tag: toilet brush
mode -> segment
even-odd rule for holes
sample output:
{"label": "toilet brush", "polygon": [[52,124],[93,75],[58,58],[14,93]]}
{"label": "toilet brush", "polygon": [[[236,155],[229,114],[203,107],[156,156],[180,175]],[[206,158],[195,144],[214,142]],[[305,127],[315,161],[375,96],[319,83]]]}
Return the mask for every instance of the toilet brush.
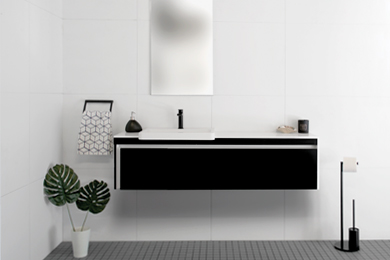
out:
{"label": "toilet brush", "polygon": [[355,225],[355,200],[353,200],[353,227],[351,228],[349,228],[349,251],[353,252],[354,251],[358,251],[359,249],[359,230]]}

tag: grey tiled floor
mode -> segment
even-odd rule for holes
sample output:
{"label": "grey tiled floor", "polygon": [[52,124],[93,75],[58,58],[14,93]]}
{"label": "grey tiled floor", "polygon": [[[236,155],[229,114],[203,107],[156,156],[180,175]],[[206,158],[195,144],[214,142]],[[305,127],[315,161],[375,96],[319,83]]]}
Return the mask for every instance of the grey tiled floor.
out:
{"label": "grey tiled floor", "polygon": [[[360,250],[356,252],[341,252],[333,248],[334,241],[166,241],[144,242],[139,241],[129,242],[90,242],[89,255],[83,259],[88,259],[98,260],[102,259],[117,260],[228,260],[336,260],[340,259],[345,260],[390,260],[390,241],[386,240],[366,240],[360,242]],[[73,259],[72,247],[70,242],[63,242],[48,256],[43,260],[69,260]]]}

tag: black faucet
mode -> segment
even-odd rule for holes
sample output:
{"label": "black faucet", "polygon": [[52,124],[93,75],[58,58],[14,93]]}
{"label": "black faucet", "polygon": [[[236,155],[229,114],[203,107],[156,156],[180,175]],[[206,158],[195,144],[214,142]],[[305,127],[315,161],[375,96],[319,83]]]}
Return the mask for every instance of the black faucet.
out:
{"label": "black faucet", "polygon": [[178,129],[183,129],[183,109],[179,109],[179,111],[177,115],[178,117]]}

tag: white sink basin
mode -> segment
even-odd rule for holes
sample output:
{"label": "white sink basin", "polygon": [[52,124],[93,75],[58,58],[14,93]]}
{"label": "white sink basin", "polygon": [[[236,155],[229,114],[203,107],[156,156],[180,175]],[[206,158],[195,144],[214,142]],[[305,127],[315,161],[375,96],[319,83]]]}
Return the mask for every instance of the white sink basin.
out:
{"label": "white sink basin", "polygon": [[166,129],[160,128],[162,129],[146,129],[139,132],[139,139],[144,140],[214,140],[215,138],[214,129],[203,128],[175,129]]}

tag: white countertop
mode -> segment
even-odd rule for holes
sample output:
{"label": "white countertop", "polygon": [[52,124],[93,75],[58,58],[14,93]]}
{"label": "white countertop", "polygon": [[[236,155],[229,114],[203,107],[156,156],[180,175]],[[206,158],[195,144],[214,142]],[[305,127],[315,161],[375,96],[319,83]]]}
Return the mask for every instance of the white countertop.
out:
{"label": "white countertop", "polygon": [[[289,134],[281,133],[274,131],[276,132],[259,132],[247,131],[249,132],[243,131],[215,131],[215,138],[303,138],[318,139],[318,137],[312,134],[291,133]],[[114,138],[138,138],[138,133],[132,133],[122,132],[120,133],[115,135]]]}

